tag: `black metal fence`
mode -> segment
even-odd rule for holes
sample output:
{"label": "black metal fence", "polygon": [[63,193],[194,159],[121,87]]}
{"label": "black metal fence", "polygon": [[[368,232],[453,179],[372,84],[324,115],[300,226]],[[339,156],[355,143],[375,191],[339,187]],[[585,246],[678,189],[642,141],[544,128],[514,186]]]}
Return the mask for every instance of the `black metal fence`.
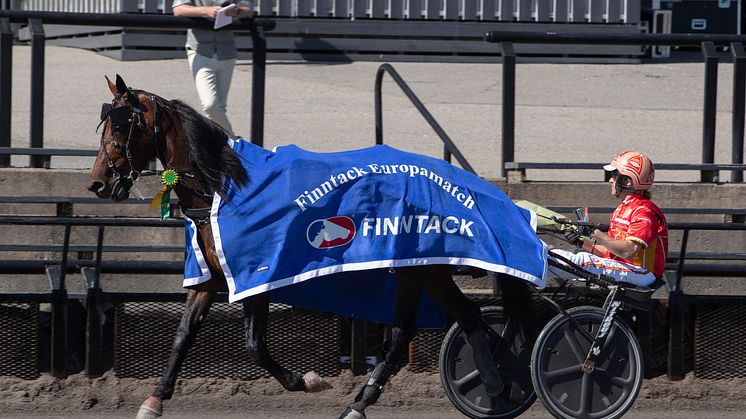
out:
{"label": "black metal fence", "polygon": [[[211,27],[211,23],[204,19],[159,15],[139,15],[16,11],[0,10],[0,167],[7,167],[10,163],[10,154],[15,153],[10,149],[11,139],[12,42],[14,41],[10,23],[27,23],[30,29],[31,38],[30,148],[43,150],[44,120],[44,75],[45,71],[44,54],[45,43],[44,24],[58,24],[92,26],[123,26],[139,28],[174,28]],[[251,104],[252,111],[251,122],[251,133],[252,143],[263,146],[266,58],[266,42],[263,32],[272,30],[275,25],[274,21],[263,19],[248,19],[243,21],[226,26],[221,30],[242,30],[250,32],[253,46]],[[47,152],[30,153],[30,167],[46,167],[50,155],[56,155]],[[90,150],[66,151],[67,155],[90,155]]]}
{"label": "black metal fence", "polygon": [[[184,303],[168,302],[120,302],[115,305],[113,328],[116,332],[113,337],[113,371],[119,377],[144,378],[160,376],[167,363],[174,335],[184,309]],[[267,339],[269,353],[282,365],[294,371],[304,371],[311,369],[324,376],[337,376],[341,370],[339,355],[341,343],[340,319],[336,316],[300,310],[272,303],[270,307],[270,317]],[[180,373],[182,378],[207,377],[248,380],[272,377],[267,371],[250,362],[246,351],[241,304],[216,303],[210,308],[210,313],[186,359]]]}
{"label": "black metal fence", "polygon": [[[515,86],[517,57],[513,44],[640,45],[696,46],[701,49],[705,67],[704,90],[702,157],[702,165],[694,166],[683,165],[671,166],[670,170],[700,170],[702,182],[718,182],[717,171],[724,169],[714,164],[716,103],[718,83],[718,66],[719,58],[716,52],[716,46],[730,46],[734,64],[733,74],[732,165],[724,168],[733,170],[731,179],[735,182],[743,182],[743,172],[746,168],[743,164],[744,142],[744,118],[746,107],[746,53],[743,46],[746,36],[742,35],[672,34],[604,34],[513,31],[490,31],[485,34],[485,41],[499,44],[503,59],[502,85],[502,157],[501,168],[505,177],[508,169],[521,169],[520,165],[515,165]],[[545,163],[543,169],[567,169],[568,165]],[[535,163],[524,163],[524,168]],[[600,164],[594,164],[593,168],[599,168]]]}
{"label": "black metal fence", "polygon": [[[183,220],[136,219],[69,216],[73,209],[63,204],[58,210],[59,216],[0,216],[1,225],[28,227],[43,225],[65,229],[61,243],[40,246],[5,243],[0,251],[50,251],[58,257],[11,259],[0,260],[0,274],[10,275],[36,273],[46,276],[50,289],[40,292],[0,292],[0,374],[31,378],[46,370],[59,377],[84,370],[91,376],[99,376],[111,368],[119,376],[142,377],[158,375],[167,355],[185,296],[182,292],[111,292],[101,288],[101,276],[106,273],[145,276],[148,281],[159,281],[158,276],[182,274],[183,261],[178,258],[168,260],[133,260],[136,252],[183,253],[181,246],[168,244],[158,247],[104,243],[104,231],[109,228],[183,228]],[[741,336],[730,333],[733,325],[716,321],[717,314],[707,316],[706,305],[694,316],[701,299],[682,293],[682,280],[689,276],[746,276],[746,260],[738,254],[714,254],[687,248],[689,231],[729,231],[734,233],[746,231],[746,225],[739,223],[671,223],[670,230],[682,231],[681,248],[671,250],[667,267],[670,289],[667,304],[652,303],[650,313],[635,315],[634,325],[646,354],[647,371],[679,376],[697,367],[698,374],[708,373],[711,358],[705,355],[729,336],[736,340]],[[350,360],[347,366],[357,373],[366,372],[366,357],[380,354],[382,333],[378,325],[274,305],[272,317],[272,352],[290,366],[311,366],[331,376],[344,367],[340,361],[344,356]],[[244,352],[240,307],[226,304],[227,296],[219,293],[217,306],[190,356],[185,371],[186,376],[216,376],[249,379],[265,375],[250,364]],[[444,330],[422,331],[410,347],[409,367],[418,371],[434,371],[437,367],[437,357]],[[98,242],[84,245],[73,243],[73,228],[98,228]],[[85,284],[83,293],[69,292],[69,276],[72,272],[80,276]],[[567,306],[594,303],[588,299],[570,295],[557,297]],[[542,323],[554,313],[537,298],[536,309]],[[207,363],[198,362],[219,349],[226,361]],[[475,296],[480,305],[499,303],[499,299],[491,296]],[[133,257],[123,261],[106,255],[131,251]],[[733,299],[735,313],[742,309],[743,301]],[[697,353],[697,365],[693,361],[692,353]],[[68,257],[68,253],[77,254],[77,258]],[[36,201],[28,197],[19,201]]]}

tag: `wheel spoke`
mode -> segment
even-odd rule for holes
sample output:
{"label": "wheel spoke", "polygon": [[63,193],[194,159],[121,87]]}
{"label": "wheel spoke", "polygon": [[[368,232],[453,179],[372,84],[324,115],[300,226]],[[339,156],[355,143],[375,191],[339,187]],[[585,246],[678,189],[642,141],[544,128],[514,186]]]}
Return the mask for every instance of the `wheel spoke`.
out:
{"label": "wheel spoke", "polygon": [[566,339],[568,344],[573,352],[575,356],[576,360],[582,363],[585,359],[587,355],[582,349],[578,340],[577,339],[577,335],[572,331],[573,327],[568,327],[563,330]]}
{"label": "wheel spoke", "polygon": [[593,372],[603,376],[608,382],[613,384],[618,387],[626,389],[630,384],[634,383],[635,379],[634,380],[634,375],[630,375],[629,377],[625,378],[614,375],[605,369],[595,368]]}
{"label": "wheel spoke", "polygon": [[[463,377],[457,380],[452,380],[453,387],[458,393],[463,394],[481,384],[481,381],[478,370],[474,370]],[[462,387],[466,389],[462,392]]]}
{"label": "wheel spoke", "polygon": [[551,371],[544,372],[543,374],[547,381],[560,379],[560,378],[572,375],[577,375],[577,373],[581,371],[580,365],[575,365],[568,367],[559,369]]}
{"label": "wheel spoke", "polygon": [[581,381],[580,390],[580,401],[579,406],[578,417],[589,416],[592,412],[592,408],[591,404],[593,399],[592,390],[592,382],[588,374],[583,374]]}
{"label": "wheel spoke", "polygon": [[[578,332],[590,342],[593,342],[595,339],[595,334],[593,331],[594,323],[590,322],[586,324],[580,324],[578,319],[577,323],[571,319],[568,324],[568,327],[572,330],[577,328]],[[586,330],[587,327],[590,330]]]}

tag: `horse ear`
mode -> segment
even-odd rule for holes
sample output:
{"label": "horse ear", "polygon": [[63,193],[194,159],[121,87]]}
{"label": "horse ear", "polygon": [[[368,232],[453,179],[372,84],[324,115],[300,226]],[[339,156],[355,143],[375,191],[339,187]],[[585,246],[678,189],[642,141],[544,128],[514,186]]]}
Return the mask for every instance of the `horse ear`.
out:
{"label": "horse ear", "polygon": [[123,95],[128,92],[129,89],[128,89],[126,84],[122,78],[118,73],[116,76],[116,86],[119,92],[119,94]]}
{"label": "horse ear", "polygon": [[117,89],[117,86],[113,83],[111,81],[107,76],[105,76],[108,86],[110,90],[114,96],[117,96],[119,93]]}

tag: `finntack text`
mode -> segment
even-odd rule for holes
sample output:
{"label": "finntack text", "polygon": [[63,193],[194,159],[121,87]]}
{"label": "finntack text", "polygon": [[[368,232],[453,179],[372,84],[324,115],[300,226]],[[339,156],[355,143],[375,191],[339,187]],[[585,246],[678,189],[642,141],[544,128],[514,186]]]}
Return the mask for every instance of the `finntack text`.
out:
{"label": "finntack text", "polygon": [[463,191],[457,186],[446,180],[441,176],[425,168],[416,165],[408,164],[369,164],[363,168],[357,167],[353,167],[346,171],[330,175],[329,180],[325,181],[315,188],[305,191],[292,201],[303,211],[321,199],[327,194],[341,185],[360,177],[372,174],[382,174],[386,175],[401,174],[407,175],[410,177],[423,176],[439,186],[447,193],[464,206],[469,209],[473,208],[474,202],[473,198],[468,194]]}

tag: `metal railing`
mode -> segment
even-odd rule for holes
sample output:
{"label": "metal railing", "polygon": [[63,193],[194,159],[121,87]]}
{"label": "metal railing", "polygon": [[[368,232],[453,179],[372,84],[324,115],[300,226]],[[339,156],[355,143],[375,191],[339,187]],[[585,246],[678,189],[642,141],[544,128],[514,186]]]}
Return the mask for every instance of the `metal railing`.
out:
{"label": "metal railing", "polygon": [[[621,45],[633,45],[648,46],[659,45],[700,47],[705,63],[703,121],[702,164],[714,164],[718,70],[719,57],[716,52],[716,46],[729,46],[734,61],[732,104],[732,164],[739,165],[743,164],[744,141],[744,117],[746,109],[746,97],[744,93],[746,86],[746,53],[742,44],[746,41],[745,35],[689,34],[598,34],[512,31],[490,31],[485,34],[484,38],[487,42],[499,44],[503,55],[502,89],[502,155],[501,168],[503,176],[507,175],[506,163],[515,161],[515,102],[516,56],[513,45],[526,43],[541,44]],[[718,180],[714,170],[701,170],[701,181],[706,182],[714,182]],[[732,171],[732,181],[743,182],[743,167]]]}
{"label": "metal railing", "polygon": [[460,165],[466,170],[476,175],[475,171],[440,125],[398,73],[390,64],[382,64],[377,71],[375,82],[375,107],[376,145],[383,144],[382,90],[382,82],[384,74],[388,73],[402,91],[412,103],[435,132],[444,144],[444,160],[451,162],[451,155],[455,156]]}
{"label": "metal railing", "polygon": [[[44,95],[44,51],[45,45],[44,24],[54,24],[96,26],[120,26],[150,28],[211,28],[212,23],[205,19],[158,15],[75,13],[0,10],[0,148],[11,146],[11,98],[12,76],[12,52],[13,34],[10,23],[27,23],[31,33],[31,79],[30,148],[43,149]],[[248,30],[251,34],[253,46],[251,103],[251,137],[253,143],[263,147],[266,64],[266,41],[263,34],[275,27],[275,21],[263,19],[248,19],[226,26],[224,30]],[[50,157],[37,154],[31,154],[30,159],[30,167],[43,167]],[[0,154],[0,167],[10,166],[10,154]]]}

